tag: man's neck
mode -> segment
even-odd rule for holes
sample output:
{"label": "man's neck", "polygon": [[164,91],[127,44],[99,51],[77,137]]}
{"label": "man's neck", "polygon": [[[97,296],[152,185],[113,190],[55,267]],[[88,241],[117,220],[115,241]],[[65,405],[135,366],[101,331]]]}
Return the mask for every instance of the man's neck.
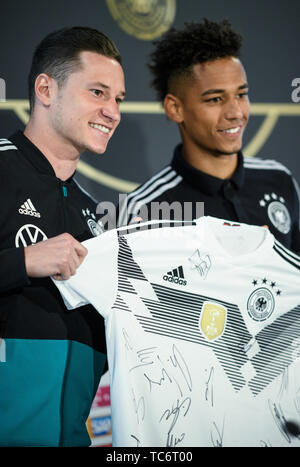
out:
{"label": "man's neck", "polygon": [[231,178],[235,171],[237,167],[238,163],[238,157],[237,153],[229,155],[224,155],[220,154],[215,156],[210,153],[203,152],[198,150],[190,151],[183,145],[182,153],[185,160],[193,167],[205,173],[224,180]]}
{"label": "man's neck", "polygon": [[77,150],[70,151],[70,146],[66,144],[58,144],[57,139],[54,134],[52,135],[50,129],[44,130],[44,127],[40,124],[38,130],[35,124],[29,122],[24,131],[24,135],[42,152],[52,166],[57,178],[64,181],[71,177],[75,171],[79,160],[79,154]]}

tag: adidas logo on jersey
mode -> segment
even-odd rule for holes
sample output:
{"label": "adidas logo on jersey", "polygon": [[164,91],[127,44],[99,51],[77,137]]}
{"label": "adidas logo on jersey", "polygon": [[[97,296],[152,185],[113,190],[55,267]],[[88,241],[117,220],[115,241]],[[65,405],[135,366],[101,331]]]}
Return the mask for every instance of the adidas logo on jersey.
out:
{"label": "adidas logo on jersey", "polygon": [[187,285],[187,281],[184,278],[183,266],[179,266],[171,271],[167,272],[167,274],[163,276],[163,280],[174,283],[180,285],[185,286]]}
{"label": "adidas logo on jersey", "polygon": [[41,217],[41,214],[38,212],[37,211],[33,205],[30,199],[28,198],[21,206],[18,211],[21,214],[33,216],[39,218]]}

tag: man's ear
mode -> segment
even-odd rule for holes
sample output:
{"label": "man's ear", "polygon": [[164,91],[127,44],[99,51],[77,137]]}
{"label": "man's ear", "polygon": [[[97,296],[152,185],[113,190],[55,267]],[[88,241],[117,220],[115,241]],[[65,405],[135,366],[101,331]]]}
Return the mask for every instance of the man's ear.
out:
{"label": "man's ear", "polygon": [[35,81],[35,91],[36,99],[46,106],[49,106],[51,102],[51,98],[53,95],[55,84],[54,80],[48,75],[44,73],[40,73],[37,77]]}
{"label": "man's ear", "polygon": [[165,112],[169,119],[179,124],[183,122],[182,107],[181,100],[176,96],[172,94],[166,94],[165,98],[163,103]]}

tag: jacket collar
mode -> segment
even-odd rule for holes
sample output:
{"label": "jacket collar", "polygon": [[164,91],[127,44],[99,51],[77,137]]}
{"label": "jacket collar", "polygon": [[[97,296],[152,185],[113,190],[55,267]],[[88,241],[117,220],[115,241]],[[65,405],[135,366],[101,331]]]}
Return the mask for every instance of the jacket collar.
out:
{"label": "jacket collar", "polygon": [[238,153],[238,165],[236,170],[230,180],[224,180],[205,173],[195,168],[183,159],[182,154],[182,143],[175,148],[173,159],[171,165],[174,170],[183,177],[185,181],[199,190],[209,195],[213,195],[219,193],[224,193],[224,189],[230,184],[237,191],[243,186],[244,176],[243,156],[241,152]]}
{"label": "jacket collar", "polygon": [[[42,174],[46,174],[57,178],[53,168],[49,161],[39,149],[26,137],[22,131],[18,130],[9,138],[21,152],[22,154],[27,160],[38,172]],[[74,174],[66,181],[68,182],[72,180]]]}

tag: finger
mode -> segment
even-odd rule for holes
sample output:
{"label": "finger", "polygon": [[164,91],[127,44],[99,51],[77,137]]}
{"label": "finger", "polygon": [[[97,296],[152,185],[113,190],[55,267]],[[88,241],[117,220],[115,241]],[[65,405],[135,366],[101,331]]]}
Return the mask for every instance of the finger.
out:
{"label": "finger", "polygon": [[59,265],[57,273],[60,274],[63,279],[61,280],[68,280],[71,276],[71,267],[70,257],[69,257],[66,259]]}
{"label": "finger", "polygon": [[73,276],[76,272],[76,271],[81,264],[84,258],[80,257],[75,250],[72,253],[72,254],[69,261],[69,265],[70,275]]}
{"label": "finger", "polygon": [[133,219],[130,223],[131,224],[141,222],[143,221],[143,218],[141,217],[137,217]]}
{"label": "finger", "polygon": [[62,281],[66,279],[65,278],[63,274],[58,273],[56,274],[55,274],[52,276],[54,280],[58,281]]}
{"label": "finger", "polygon": [[60,238],[61,244],[62,249],[64,250],[66,254],[70,254],[74,251],[76,251],[77,255],[80,257],[85,257],[88,251],[86,247],[73,237],[69,234],[65,233],[64,234],[60,234],[62,235],[56,238]]}
{"label": "finger", "polygon": [[67,280],[76,273],[77,268],[79,267],[87,253],[87,249],[74,239],[68,251],[63,252],[64,259],[60,256],[56,273],[52,276],[57,280]]}
{"label": "finger", "polygon": [[74,245],[74,250],[77,256],[80,261],[80,264],[86,256],[88,252],[87,248],[85,247],[80,243],[76,241],[76,243]]}

